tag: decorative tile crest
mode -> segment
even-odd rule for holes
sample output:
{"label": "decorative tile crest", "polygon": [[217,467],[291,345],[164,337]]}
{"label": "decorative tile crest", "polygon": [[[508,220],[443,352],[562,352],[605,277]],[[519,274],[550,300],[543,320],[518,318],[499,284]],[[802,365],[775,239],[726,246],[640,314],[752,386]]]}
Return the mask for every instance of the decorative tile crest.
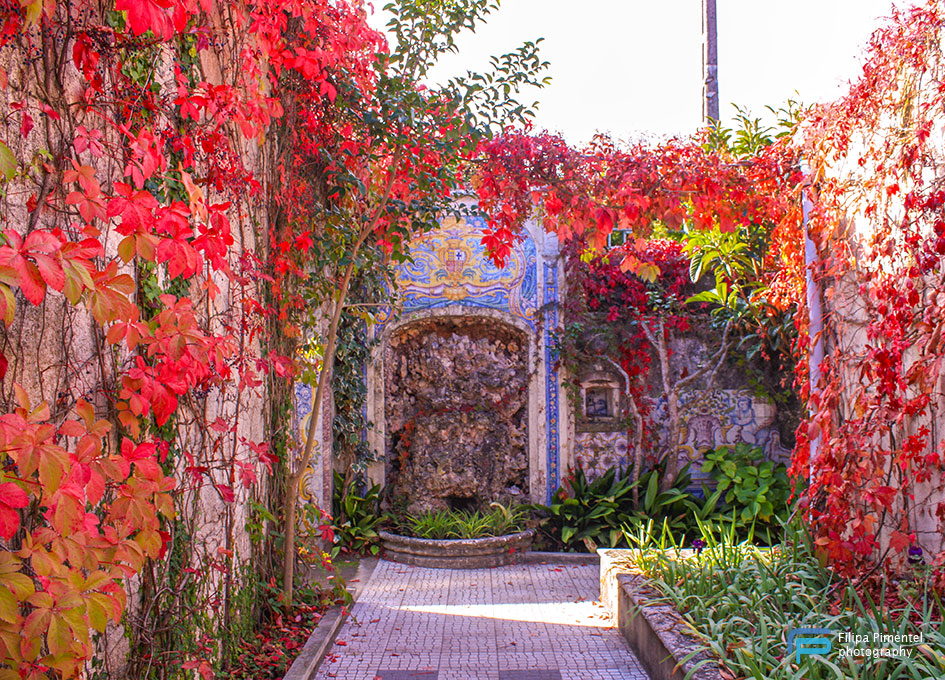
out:
{"label": "decorative tile crest", "polygon": [[[402,313],[457,304],[502,310],[522,320],[535,331],[538,303],[536,246],[529,237],[515,245],[504,268],[498,269],[487,254],[481,240],[486,226],[481,218],[471,217],[463,219],[449,218],[443,221],[440,229],[421,236],[410,243],[412,261],[395,267],[395,275]],[[390,309],[379,314],[376,320],[380,325],[387,324],[396,310]]]}

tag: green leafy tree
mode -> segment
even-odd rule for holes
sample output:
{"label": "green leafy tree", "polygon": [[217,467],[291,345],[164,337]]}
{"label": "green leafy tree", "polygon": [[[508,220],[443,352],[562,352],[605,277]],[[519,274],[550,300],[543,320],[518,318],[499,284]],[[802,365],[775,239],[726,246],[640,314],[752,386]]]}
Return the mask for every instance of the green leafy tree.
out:
{"label": "green leafy tree", "polygon": [[[313,454],[324,395],[329,386],[338,336],[338,328],[353,279],[361,270],[406,257],[406,245],[414,235],[433,229],[445,213],[460,211],[453,203],[454,193],[466,184],[466,165],[482,142],[508,126],[527,121],[533,109],[515,99],[523,86],[541,86],[547,81],[540,75],[548,64],[539,58],[537,41],[526,43],[515,51],[492,59],[489,72],[452,78],[442,85],[422,84],[441,55],[455,50],[456,36],[477,26],[499,6],[497,0],[415,0],[389,4],[384,8],[391,18],[386,28],[395,41],[390,51],[378,54],[374,92],[349,92],[350,107],[342,112],[344,141],[312,149],[297,171],[312,184],[308,208],[282,216],[285,226],[307,236],[306,256],[297,263],[312,273],[297,295],[305,301],[303,325],[320,349],[309,374],[315,383],[313,414],[301,452],[291,460],[284,509],[285,527],[284,600],[291,603],[294,576],[296,516],[299,484]],[[319,321],[328,318],[327,329]]]}

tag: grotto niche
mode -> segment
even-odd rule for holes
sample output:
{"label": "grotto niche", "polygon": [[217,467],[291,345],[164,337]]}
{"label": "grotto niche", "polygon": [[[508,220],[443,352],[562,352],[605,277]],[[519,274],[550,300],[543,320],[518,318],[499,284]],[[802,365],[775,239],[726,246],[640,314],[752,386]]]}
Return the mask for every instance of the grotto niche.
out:
{"label": "grotto niche", "polygon": [[415,513],[431,509],[478,509],[492,502],[526,502],[528,498],[528,339],[522,331],[492,318],[441,317],[416,321],[395,331],[388,341],[385,364],[386,474],[393,500],[406,502],[408,512]]}

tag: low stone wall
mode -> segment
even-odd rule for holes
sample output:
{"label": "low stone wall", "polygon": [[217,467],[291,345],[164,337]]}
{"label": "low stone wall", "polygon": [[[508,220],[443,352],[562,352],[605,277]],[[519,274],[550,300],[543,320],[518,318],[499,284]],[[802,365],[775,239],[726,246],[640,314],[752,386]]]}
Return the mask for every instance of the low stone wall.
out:
{"label": "low stone wall", "polygon": [[534,536],[533,529],[522,532],[503,536],[474,539],[422,539],[397,535],[382,531],[380,535],[383,548],[383,557],[388,560],[415,566],[439,568],[486,568],[519,563],[530,545]]}
{"label": "low stone wall", "polygon": [[627,572],[626,564],[634,551],[628,550],[598,550],[600,558],[601,601],[652,680],[721,680],[720,668],[705,651],[699,651],[701,646],[688,630],[688,625],[676,609],[648,584],[642,575]]}

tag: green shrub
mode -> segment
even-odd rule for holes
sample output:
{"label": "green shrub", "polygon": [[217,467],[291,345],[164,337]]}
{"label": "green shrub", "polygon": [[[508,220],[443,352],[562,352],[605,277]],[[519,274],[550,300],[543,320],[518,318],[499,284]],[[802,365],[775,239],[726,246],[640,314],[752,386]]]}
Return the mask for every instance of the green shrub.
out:
{"label": "green shrub", "polygon": [[336,471],[334,477],[333,512],[333,521],[331,527],[334,533],[334,543],[331,554],[333,558],[340,553],[376,555],[379,551],[379,541],[378,526],[390,518],[380,510],[381,487],[377,484],[367,488],[363,494],[359,494],[354,491],[358,484],[351,484],[346,495],[344,492],[344,477]]}
{"label": "green shrub", "polygon": [[761,449],[740,443],[734,447],[721,447],[707,454],[703,470],[711,473],[716,482],[715,490],[703,486],[701,498],[690,491],[691,479],[686,465],[668,489],[663,488],[663,465],[658,465],[642,473],[634,483],[630,469],[623,472],[613,467],[596,479],[589,480],[581,467],[574,470],[573,475],[553,496],[551,506],[535,506],[544,517],[542,528],[556,545],[570,551],[593,551],[600,547],[618,547],[640,543],[642,534],[655,540],[668,530],[677,544],[685,544],[687,537],[696,538],[704,528],[719,533],[732,531],[738,537],[756,539],[771,544],[789,513],[790,483],[785,466],[764,460]]}
{"label": "green shrub", "polygon": [[758,520],[770,523],[787,519],[788,503],[791,493],[791,486],[785,465],[764,459],[763,449],[739,441],[734,447],[722,446],[706,454],[702,470],[710,473],[717,484],[716,488],[724,494],[722,512],[728,514],[735,509],[739,517],[744,523],[751,523]]}
{"label": "green shrub", "polygon": [[550,506],[538,506],[547,516],[543,526],[566,550],[577,551],[584,549],[593,552],[598,546],[615,547],[623,537],[619,527],[629,519],[629,513],[632,509],[632,485],[627,474],[621,474],[616,468],[612,468],[596,479],[589,481],[582,468],[577,467],[569,481],[555,492]]}
{"label": "green shrub", "polygon": [[[818,560],[807,528],[796,521],[782,528],[784,543],[767,550],[736,539],[734,530],[722,536],[712,532],[703,533],[701,552],[681,551],[666,534],[659,541],[649,540],[631,561],[677,609],[702,641],[702,647],[727,668],[726,676],[770,680],[820,679],[880,680],[904,678],[927,679],[945,677],[945,637],[941,623],[942,602],[930,585],[930,574],[919,569],[907,580],[915,597],[890,596],[906,592],[901,581],[895,584],[877,575],[868,588],[841,580]],[[799,627],[826,628],[838,634],[842,632],[870,635],[922,635],[925,643],[915,646],[910,658],[860,658],[836,654],[800,657],[788,653],[787,634]],[[696,665],[714,665],[714,659]]]}
{"label": "green shrub", "polygon": [[[583,470],[578,467],[566,484],[555,492],[550,506],[536,506],[545,515],[544,528],[559,545],[570,551],[593,551],[600,547],[617,547],[625,542],[624,532],[627,527],[636,527],[653,519],[664,521],[675,531],[682,533],[695,529],[695,514],[701,509],[696,498],[686,490],[691,482],[686,466],[669,489],[662,490],[662,467],[658,466],[640,475],[637,481],[632,483],[630,470],[622,472],[613,467],[596,479],[588,480]],[[636,487],[639,501],[635,503],[633,496]]]}
{"label": "green shrub", "polygon": [[481,512],[477,510],[470,511],[441,509],[428,511],[417,515],[408,515],[400,525],[399,530],[407,535],[419,538],[440,539],[468,539],[506,535],[523,530],[528,511],[527,506],[507,506],[497,503],[490,503],[490,510]]}

